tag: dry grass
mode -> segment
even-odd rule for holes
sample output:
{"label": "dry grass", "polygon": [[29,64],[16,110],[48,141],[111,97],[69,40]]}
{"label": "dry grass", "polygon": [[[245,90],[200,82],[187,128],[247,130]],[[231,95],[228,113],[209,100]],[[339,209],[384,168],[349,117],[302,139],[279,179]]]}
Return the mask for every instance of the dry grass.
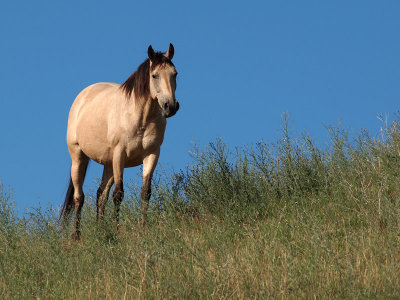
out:
{"label": "dry grass", "polygon": [[0,298],[77,299],[129,299],[162,298],[171,299],[206,298],[236,299],[262,298],[397,298],[400,293],[400,136],[396,121],[381,139],[371,139],[365,132],[349,143],[346,132],[336,128],[330,128],[332,143],[327,149],[318,149],[308,137],[293,142],[284,123],[283,139],[275,145],[260,143],[252,148],[247,147],[232,155],[224,144],[218,141],[202,152],[194,151],[194,163],[181,173],[156,177],[149,222],[145,228],[140,228],[137,202],[137,186],[132,184],[122,210],[122,224],[118,234],[111,219],[106,219],[105,225],[99,227],[95,220],[95,210],[90,198],[84,210],[82,240],[74,243],[69,237],[70,232],[61,230],[56,222],[56,214],[50,209],[37,208],[28,219],[17,219],[13,210],[11,197],[1,186],[0,205]]}

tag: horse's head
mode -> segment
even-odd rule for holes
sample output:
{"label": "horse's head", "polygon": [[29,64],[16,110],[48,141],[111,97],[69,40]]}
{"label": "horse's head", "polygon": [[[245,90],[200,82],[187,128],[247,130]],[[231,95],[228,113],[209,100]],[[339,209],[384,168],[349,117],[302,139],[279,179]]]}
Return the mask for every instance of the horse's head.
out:
{"label": "horse's head", "polygon": [[174,65],[171,60],[174,54],[174,48],[172,44],[170,44],[169,48],[165,55],[159,52],[155,52],[150,44],[148,48],[148,56],[150,60],[149,82],[150,94],[152,99],[157,99],[159,105],[164,116],[168,118],[176,114],[179,108],[179,102],[175,99],[176,81],[177,72]]}

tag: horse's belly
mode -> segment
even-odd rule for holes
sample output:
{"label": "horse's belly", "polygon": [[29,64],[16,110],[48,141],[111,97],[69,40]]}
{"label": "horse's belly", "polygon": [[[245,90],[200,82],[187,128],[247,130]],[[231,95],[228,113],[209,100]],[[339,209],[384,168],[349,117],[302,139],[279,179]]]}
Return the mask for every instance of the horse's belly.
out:
{"label": "horse's belly", "polygon": [[76,138],[77,142],[82,150],[88,157],[97,162],[104,165],[112,162],[113,149],[107,135],[107,125],[106,121],[96,117],[92,119],[92,122],[88,122],[88,119],[77,125],[80,125],[76,133]]}
{"label": "horse's belly", "polygon": [[111,164],[112,162],[112,151],[110,147],[105,146],[97,144],[84,144],[81,148],[84,153],[90,158],[100,164],[106,165],[107,164]]}
{"label": "horse's belly", "polygon": [[78,141],[79,146],[83,152],[87,156],[98,163],[105,165],[111,163],[112,161],[113,152],[112,149],[108,143],[99,139],[91,139],[81,135]]}

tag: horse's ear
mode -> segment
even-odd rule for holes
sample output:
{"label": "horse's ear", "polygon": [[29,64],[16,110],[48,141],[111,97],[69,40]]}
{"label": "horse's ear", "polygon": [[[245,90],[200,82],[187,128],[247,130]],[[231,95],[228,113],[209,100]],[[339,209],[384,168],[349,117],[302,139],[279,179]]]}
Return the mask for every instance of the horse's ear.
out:
{"label": "horse's ear", "polygon": [[167,51],[165,56],[169,59],[172,60],[172,59],[174,55],[174,45],[173,47],[172,43],[170,43],[168,51]]}
{"label": "horse's ear", "polygon": [[148,56],[150,60],[153,60],[155,53],[151,45],[149,45],[148,50]]}

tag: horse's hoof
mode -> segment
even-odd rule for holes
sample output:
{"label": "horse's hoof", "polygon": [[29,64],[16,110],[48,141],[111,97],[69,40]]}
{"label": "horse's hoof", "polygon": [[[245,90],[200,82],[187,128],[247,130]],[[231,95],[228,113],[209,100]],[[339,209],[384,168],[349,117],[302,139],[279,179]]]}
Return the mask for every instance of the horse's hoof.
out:
{"label": "horse's hoof", "polygon": [[146,218],[142,218],[139,223],[140,227],[146,227]]}
{"label": "horse's hoof", "polygon": [[79,241],[81,238],[81,232],[79,231],[77,231],[73,233],[73,238],[75,241]]}

